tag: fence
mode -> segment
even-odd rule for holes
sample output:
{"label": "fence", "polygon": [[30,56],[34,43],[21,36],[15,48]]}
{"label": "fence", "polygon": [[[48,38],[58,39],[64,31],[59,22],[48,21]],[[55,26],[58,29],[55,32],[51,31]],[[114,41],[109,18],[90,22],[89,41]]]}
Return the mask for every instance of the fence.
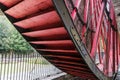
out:
{"label": "fence", "polygon": [[25,54],[5,53],[1,53],[0,56],[0,80],[41,80],[45,78],[56,74],[61,73],[61,71],[59,70],[44,59],[41,55],[37,53]]}

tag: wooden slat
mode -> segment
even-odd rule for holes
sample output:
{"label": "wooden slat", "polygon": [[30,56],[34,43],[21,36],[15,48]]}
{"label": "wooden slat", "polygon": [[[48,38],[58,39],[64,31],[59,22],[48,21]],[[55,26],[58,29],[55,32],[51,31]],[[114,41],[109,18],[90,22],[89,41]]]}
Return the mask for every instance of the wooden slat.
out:
{"label": "wooden slat", "polygon": [[0,0],[0,4],[1,3],[6,6],[9,7],[10,7],[21,1],[24,1],[22,0]]}
{"label": "wooden slat", "polygon": [[14,25],[18,26],[25,29],[36,27],[39,27],[39,29],[43,29],[46,28],[47,29],[55,26],[61,22],[61,21],[57,13],[55,12],[57,11],[53,11],[40,15],[30,18],[24,20],[14,23]]}
{"label": "wooden slat", "polygon": [[62,53],[66,53],[71,54],[69,53],[74,54],[77,53],[75,54],[79,53],[75,50],[62,50],[58,49],[60,50],[47,49],[36,49],[36,50],[48,52],[55,52]]}
{"label": "wooden slat", "polygon": [[23,33],[22,34],[29,37],[34,37],[32,38],[36,37],[45,38],[52,38],[52,39],[56,38],[54,39],[59,38],[67,38],[68,36],[67,31],[63,28],[65,27],[59,27],[61,28],[56,28],[44,30],[36,31]]}
{"label": "wooden slat", "polygon": [[[45,11],[43,10],[47,10],[47,12],[49,8],[53,8],[52,0],[25,0],[23,1],[17,5],[15,5],[15,6],[11,8],[4,12],[7,14],[8,14],[13,17],[19,19],[17,18],[22,18],[35,13],[38,12],[40,12],[38,13]],[[19,0],[13,0],[16,1],[21,1]],[[10,0],[5,0],[8,1],[12,1]],[[18,13],[20,14],[15,14]]]}
{"label": "wooden slat", "polygon": [[[94,76],[92,75],[93,73],[86,72],[79,70],[78,70],[71,68],[67,68],[59,66],[58,67],[68,71],[71,71],[76,72],[80,74],[85,74],[83,75],[87,74],[86,77],[90,75],[90,76]],[[55,63],[55,65],[56,65],[56,64]]]}
{"label": "wooden slat", "polygon": [[84,79],[89,80],[87,79],[96,80],[95,75],[94,77],[91,73],[87,73],[81,72],[78,70],[68,69],[70,68],[57,67],[60,69],[67,72],[67,73],[71,73],[70,74],[81,78]]}
{"label": "wooden slat", "polygon": [[38,44],[49,45],[59,45],[66,46],[64,45],[71,46],[72,45],[73,47],[73,44],[71,40],[59,40],[55,41],[31,41],[30,43],[34,44]]}
{"label": "wooden slat", "polygon": [[[71,40],[57,40],[59,41],[56,40],[54,41],[33,41],[29,43],[34,44],[35,44],[39,45],[44,46],[49,49],[49,48],[52,49],[69,49],[70,50],[75,49],[75,48]],[[43,51],[50,51],[54,52],[54,50],[44,50],[43,48]],[[55,52],[59,52],[57,51],[59,50],[55,51]],[[76,50],[75,52],[77,52]],[[39,49],[38,48],[38,50],[39,50]]]}
{"label": "wooden slat", "polygon": [[41,53],[41,52],[45,54],[43,55],[50,55],[48,54],[59,55],[70,56],[82,58],[81,57],[78,53],[72,53],[60,52],[52,52],[46,51],[36,50]]}
{"label": "wooden slat", "polygon": [[64,59],[62,60],[67,60],[70,61],[68,60],[79,61],[83,60],[77,57],[68,56],[60,55],[53,55],[49,54],[51,55],[47,55],[41,54],[45,57],[49,59],[52,58],[53,58],[57,60]]}
{"label": "wooden slat", "polygon": [[55,65],[61,67],[66,68],[73,69],[85,72],[89,72],[87,73],[92,72],[90,70],[83,67],[83,68],[79,66],[70,65],[64,64],[55,63],[53,62]]}
{"label": "wooden slat", "polygon": [[86,66],[84,62],[76,62],[72,61],[70,62],[63,60],[58,61],[60,60],[48,60],[51,62],[61,64],[73,65],[83,67],[87,69],[89,69],[87,66],[87,64]]}

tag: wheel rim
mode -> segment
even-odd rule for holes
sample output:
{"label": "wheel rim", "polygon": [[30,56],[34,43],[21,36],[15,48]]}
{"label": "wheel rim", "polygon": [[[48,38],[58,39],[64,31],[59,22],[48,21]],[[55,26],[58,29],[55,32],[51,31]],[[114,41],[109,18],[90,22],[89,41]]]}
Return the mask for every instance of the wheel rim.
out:
{"label": "wheel rim", "polygon": [[[73,22],[75,26],[75,28],[78,34],[88,51],[90,56],[94,62],[101,72],[105,75],[109,77],[112,77],[118,70],[119,59],[118,61],[119,54],[119,43],[117,27],[115,19],[115,15],[113,7],[112,2],[113,1],[109,0],[106,2],[102,2],[102,0],[90,0],[92,1],[86,0],[77,0],[75,1],[71,0],[69,1],[65,0],[66,5],[72,18]],[[108,15],[107,12],[108,10],[111,14]],[[76,16],[78,17],[80,18],[76,18]],[[114,20],[115,22],[112,21]],[[111,19],[113,20],[110,20]]]}

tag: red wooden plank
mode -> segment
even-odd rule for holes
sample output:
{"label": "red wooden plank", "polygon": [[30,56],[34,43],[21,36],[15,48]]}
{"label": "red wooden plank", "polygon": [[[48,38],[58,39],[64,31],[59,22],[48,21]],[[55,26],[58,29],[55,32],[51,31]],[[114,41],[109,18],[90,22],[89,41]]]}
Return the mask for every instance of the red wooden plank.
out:
{"label": "red wooden plank", "polygon": [[60,69],[74,76],[81,77],[79,78],[87,80],[91,79],[92,80],[96,80],[96,78],[94,77],[90,78],[89,76],[84,73],[73,71],[75,70],[70,70],[66,68],[59,67]]}
{"label": "red wooden plank", "polygon": [[[89,79],[94,80],[90,78],[95,78],[95,76],[91,74],[93,73],[84,72],[77,70],[67,68],[59,67],[58,65],[58,68],[62,69],[64,72],[64,70],[68,72],[70,74],[75,73],[73,75],[77,76],[76,75],[76,73],[78,77],[85,77],[82,79]],[[97,79],[95,79],[95,80],[96,80]]]}
{"label": "red wooden plank", "polygon": [[18,26],[25,29],[36,27],[42,28],[47,27],[48,28],[53,26],[50,26],[55,24],[53,23],[58,23],[59,24],[61,20],[60,19],[57,13],[55,12],[57,11],[53,11],[40,15],[30,18],[24,20],[14,23],[14,25]]}
{"label": "red wooden plank", "polygon": [[48,38],[53,38],[51,39],[56,38],[63,38],[68,37],[68,35],[65,29],[63,28],[65,27],[59,27],[61,28],[56,28],[44,30],[37,31],[31,32],[21,33],[24,35],[30,37],[36,37],[43,38],[47,37]]}
{"label": "red wooden plank", "polygon": [[60,49],[75,49],[75,48],[71,40],[56,40],[58,41],[54,40],[56,41],[34,41],[29,43],[40,45],[42,45],[49,49],[50,48],[51,48],[54,49],[52,48],[57,49],[55,48]]}
{"label": "red wooden plank", "polygon": [[9,7],[10,7],[23,0],[0,0],[0,4],[1,3],[6,6]]}
{"label": "red wooden plank", "polygon": [[58,61],[60,60],[48,60],[51,62],[57,63],[70,65],[74,65],[86,68],[88,68],[87,65],[84,64],[79,62],[73,62],[75,61],[71,62],[73,61],[70,62],[63,60]]}
{"label": "red wooden plank", "polygon": [[36,44],[42,44],[47,45],[45,44],[52,45],[66,45],[64,44],[69,45],[73,45],[72,41],[70,40],[59,40],[55,41],[32,41],[29,43]]}
{"label": "red wooden plank", "polygon": [[[36,48],[38,52],[40,52],[40,53],[43,52],[46,55],[52,54],[52,55],[64,55],[64,56],[72,56],[72,57],[78,57],[81,58],[81,56],[79,55],[79,53],[76,52],[74,52],[74,50],[71,50],[69,51],[69,50],[63,50],[62,49],[60,50],[60,49],[56,49],[55,51],[54,49],[49,49],[49,50],[48,49],[42,49],[42,50],[40,50]],[[53,50],[53,51],[50,51]],[[61,50],[62,50],[62,51]]]}
{"label": "red wooden plank", "polygon": [[[70,73],[74,72],[79,73],[80,76],[81,72],[83,74],[87,77],[89,75],[93,76],[95,75],[92,75],[92,73],[80,71],[81,70],[76,70],[71,68],[70,70],[70,68],[60,67],[58,65],[59,68],[64,69],[68,71],[73,71]],[[85,75],[86,73],[87,75]]]}
{"label": "red wooden plank", "polygon": [[64,53],[73,53],[71,54],[79,53],[75,50],[59,50],[47,49],[35,49],[37,50],[49,52],[53,52]]}
{"label": "red wooden plank", "polygon": [[67,60],[80,61],[81,61],[81,58],[69,56],[59,55],[51,55],[53,54],[47,55],[43,54],[44,57],[49,58],[55,58],[57,60],[61,59],[66,60]]}
{"label": "red wooden plank", "polygon": [[61,67],[66,68],[73,69],[85,72],[89,72],[87,73],[92,72],[90,70],[83,67],[83,68],[79,66],[70,65],[64,64],[55,63],[53,62],[55,65]]}
{"label": "red wooden plank", "polygon": [[[19,19],[17,18],[22,18],[37,12],[41,12],[40,13],[45,10],[50,10],[48,9],[53,7],[52,0],[26,0],[22,1],[22,2],[18,4],[6,11],[4,12],[6,13],[13,17]],[[13,0],[16,1],[21,1],[19,0]],[[12,1],[10,0],[5,0],[8,1]],[[20,14],[15,14],[18,13]]]}

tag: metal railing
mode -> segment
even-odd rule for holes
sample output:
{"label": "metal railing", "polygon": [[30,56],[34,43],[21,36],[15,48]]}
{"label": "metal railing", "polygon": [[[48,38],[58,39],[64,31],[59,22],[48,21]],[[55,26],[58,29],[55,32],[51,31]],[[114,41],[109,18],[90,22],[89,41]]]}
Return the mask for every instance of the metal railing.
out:
{"label": "metal railing", "polygon": [[7,53],[1,53],[0,56],[0,80],[41,80],[47,77],[49,77],[55,75],[59,73],[61,73],[61,71],[52,65],[48,62],[38,53],[28,53],[26,54],[22,53],[20,54],[19,52],[19,54],[11,52]]}

